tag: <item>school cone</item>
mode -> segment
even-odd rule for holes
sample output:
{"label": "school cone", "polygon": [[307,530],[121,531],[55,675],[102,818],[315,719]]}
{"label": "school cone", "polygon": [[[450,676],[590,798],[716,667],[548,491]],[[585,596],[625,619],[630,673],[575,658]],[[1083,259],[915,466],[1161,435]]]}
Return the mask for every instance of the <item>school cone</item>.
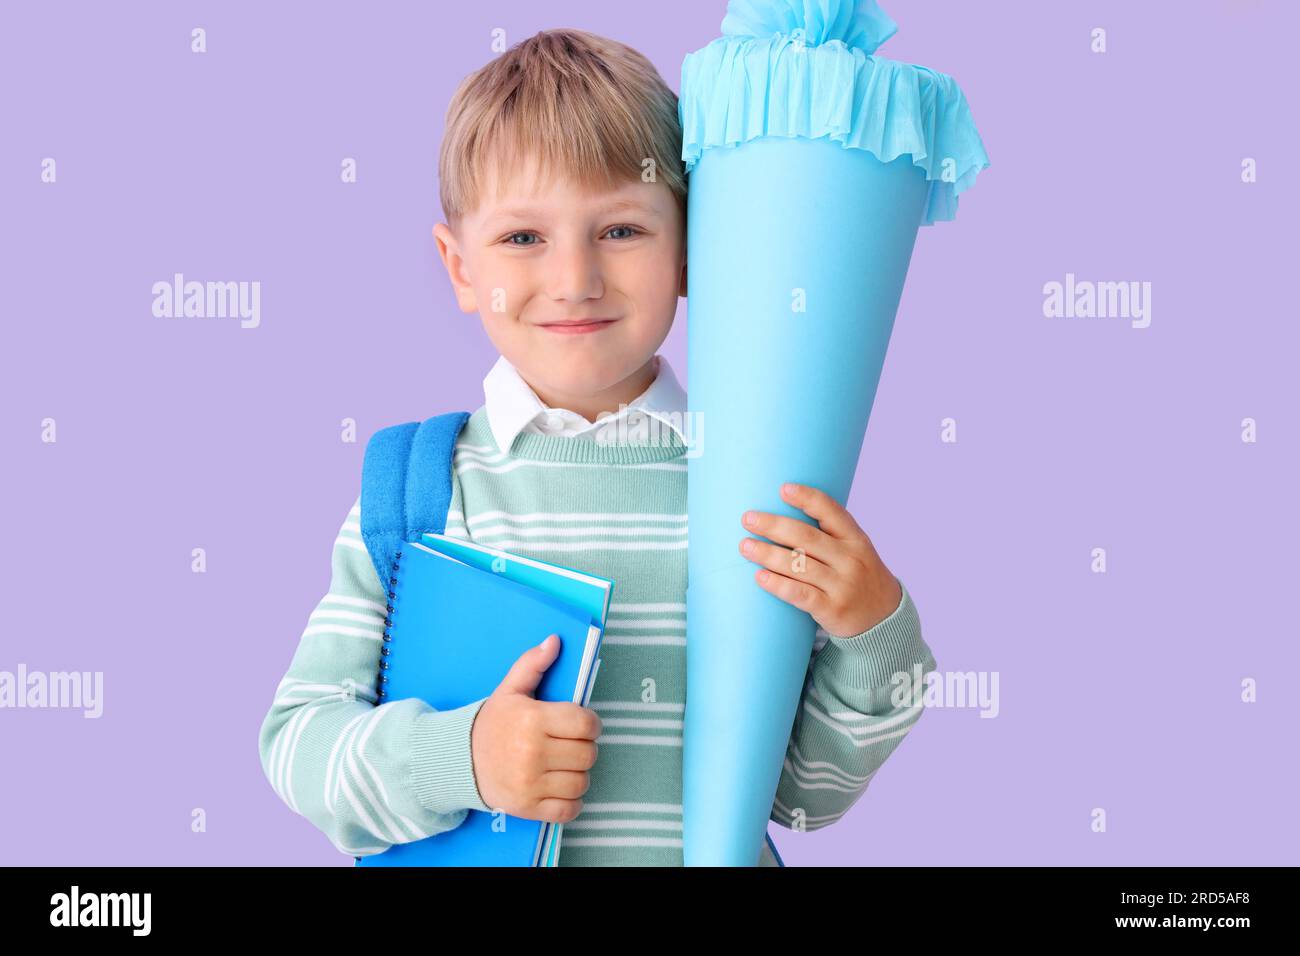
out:
{"label": "school cone", "polygon": [[822,0],[731,0],[718,39],[684,58],[679,106],[688,173],[688,335],[689,399],[696,439],[688,454],[687,686],[683,747],[683,848],[685,865],[756,866],[810,661],[817,624],[809,614],[767,592],[753,578],[759,566],[738,553],[742,512],[752,509],[809,520],[779,497],[783,481],[820,487],[843,505],[850,490],[919,226],[955,216],[958,196],[989,163],[960,89],[944,74],[870,55],[897,27],[874,2]]}

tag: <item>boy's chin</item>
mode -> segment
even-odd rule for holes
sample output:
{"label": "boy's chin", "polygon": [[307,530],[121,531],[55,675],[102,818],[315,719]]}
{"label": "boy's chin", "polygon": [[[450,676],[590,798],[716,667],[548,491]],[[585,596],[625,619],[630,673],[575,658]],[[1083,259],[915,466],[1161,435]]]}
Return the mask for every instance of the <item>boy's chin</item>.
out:
{"label": "boy's chin", "polygon": [[606,356],[592,355],[560,358],[544,363],[537,370],[542,381],[549,384],[552,391],[569,395],[593,395],[615,386],[629,374],[624,371],[628,363],[625,356],[611,354]]}

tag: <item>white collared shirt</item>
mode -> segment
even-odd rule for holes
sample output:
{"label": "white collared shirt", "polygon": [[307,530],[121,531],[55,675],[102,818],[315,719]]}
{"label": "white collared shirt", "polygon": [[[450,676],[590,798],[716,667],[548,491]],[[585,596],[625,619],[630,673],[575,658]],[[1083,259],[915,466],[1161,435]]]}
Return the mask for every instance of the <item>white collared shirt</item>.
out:
{"label": "white collared shirt", "polygon": [[622,409],[593,423],[572,410],[548,407],[504,356],[500,356],[483,381],[487,419],[499,449],[508,452],[518,434],[525,433],[595,440],[599,431],[617,426],[619,418],[625,418],[635,409],[670,426],[687,443],[682,430],[687,408],[687,398],[666,358],[656,354],[656,377],[649,387]]}

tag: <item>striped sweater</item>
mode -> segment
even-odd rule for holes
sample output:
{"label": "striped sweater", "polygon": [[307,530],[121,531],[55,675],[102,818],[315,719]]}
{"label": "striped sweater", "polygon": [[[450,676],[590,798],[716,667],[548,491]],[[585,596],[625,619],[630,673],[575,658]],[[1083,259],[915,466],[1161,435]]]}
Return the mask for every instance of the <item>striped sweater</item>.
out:
{"label": "striped sweater", "polygon": [[[522,432],[507,453],[497,448],[482,406],[469,418],[455,445],[447,534],[579,569],[617,581],[590,703],[603,727],[580,814],[564,826],[559,866],[682,866],[682,740],[686,687],[687,449],[671,431],[658,444],[608,444]],[[358,857],[442,832],[462,823],[469,808],[490,811],[477,790],[470,743],[473,721],[483,700],[441,712],[414,698],[378,704],[375,691],[387,597],[360,535],[359,496],[333,542],[331,585],[311,614],[259,732],[261,764],[274,790],[289,808],[313,822],[342,853]],[[839,819],[861,796],[878,769],[921,715],[921,705],[894,708],[890,699],[892,673],[936,669],[905,584],[900,605],[887,619],[857,636],[832,637],[819,627],[770,819],[794,830],[817,830]],[[758,865],[777,865],[765,841],[755,852]]]}

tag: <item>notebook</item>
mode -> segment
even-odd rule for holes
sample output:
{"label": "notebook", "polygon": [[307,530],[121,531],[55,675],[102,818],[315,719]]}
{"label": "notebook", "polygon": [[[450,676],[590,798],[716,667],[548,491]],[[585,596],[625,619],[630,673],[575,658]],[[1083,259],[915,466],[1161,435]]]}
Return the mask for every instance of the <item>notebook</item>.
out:
{"label": "notebook", "polygon": [[[386,702],[418,696],[440,711],[455,708],[491,694],[518,657],[553,632],[560,636],[561,650],[535,690],[536,699],[583,702],[589,695],[595,673],[602,630],[589,611],[548,593],[416,542],[402,545],[394,574],[387,627]],[[424,839],[394,844],[382,853],[358,857],[357,866],[551,866],[549,849],[556,849],[548,823],[470,809],[460,826]],[[511,567],[522,559],[500,551],[493,557]],[[545,563],[529,561],[530,575],[545,575]],[[561,568],[564,577],[576,572]]]}
{"label": "notebook", "polygon": [[[429,532],[422,535],[422,541],[430,547],[473,566],[541,590],[588,612],[593,622],[604,632],[614,586],[613,581],[573,569],[521,556],[463,539]],[[544,839],[545,847],[542,866],[557,866],[563,824],[547,823]],[[584,706],[588,705],[600,664],[599,655],[588,684],[579,702]]]}

